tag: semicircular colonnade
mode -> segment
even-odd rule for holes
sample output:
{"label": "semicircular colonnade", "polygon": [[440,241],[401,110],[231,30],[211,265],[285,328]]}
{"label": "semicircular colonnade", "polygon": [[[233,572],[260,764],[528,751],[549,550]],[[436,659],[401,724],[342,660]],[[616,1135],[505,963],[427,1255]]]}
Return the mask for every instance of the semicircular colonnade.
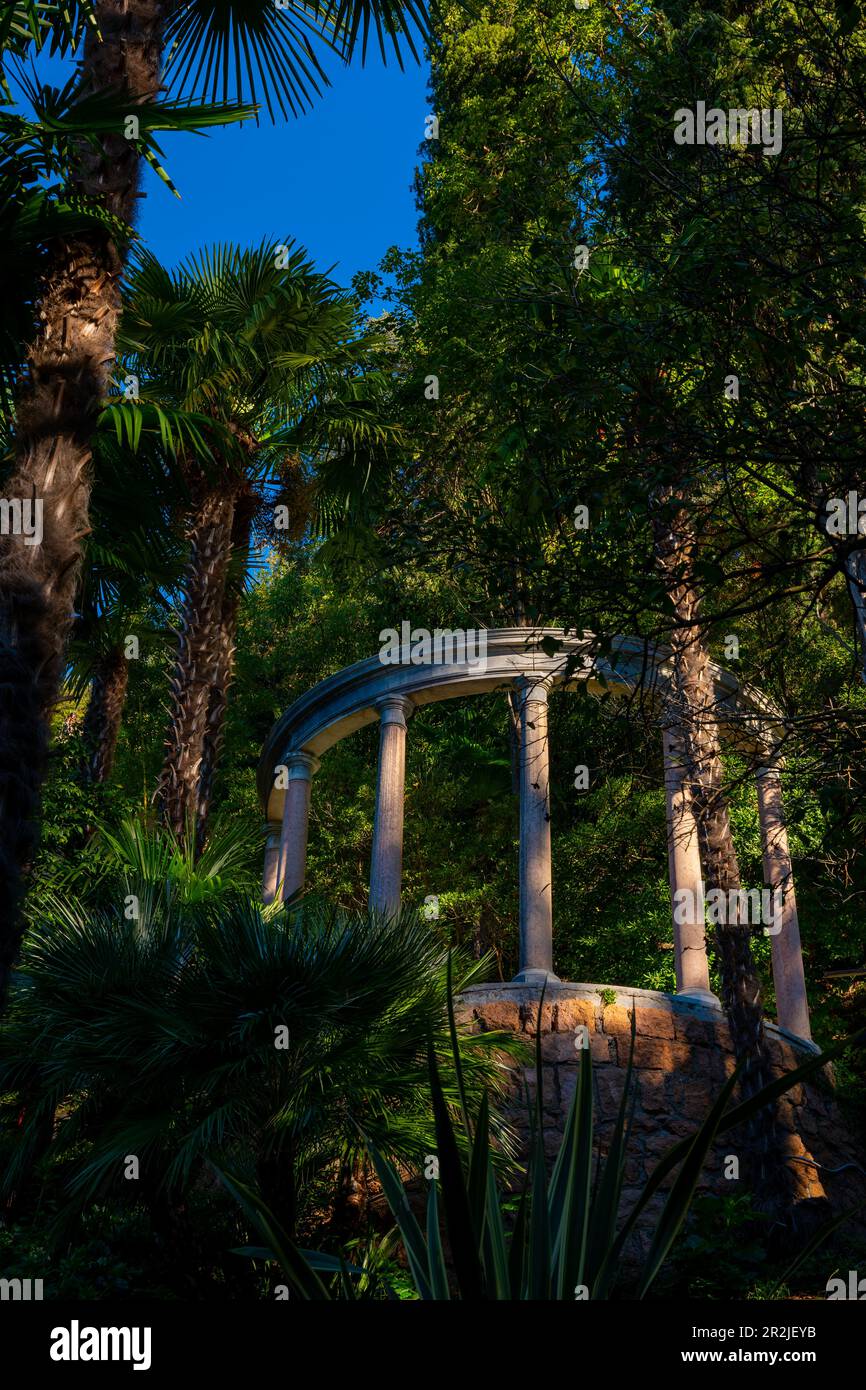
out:
{"label": "semicircular colonnade", "polygon": [[[323,753],[355,730],[379,720],[380,734],[369,895],[370,908],[388,916],[399,910],[402,870],[405,772],[408,722],[415,709],[429,703],[496,691],[517,692],[520,715],[520,817],[519,862],[520,966],[517,983],[540,984],[553,976],[553,919],[547,707],[550,688],[583,684],[591,691],[644,696],[663,704],[672,679],[671,649],[636,637],[616,637],[602,648],[592,633],[570,634],[556,628],[438,629],[418,637],[404,624],[403,640],[324,679],[301,696],[275,723],[265,744],[258,772],[258,788],[269,826],[265,855],[264,900],[293,897],[304,889],[311,783]],[[712,664],[713,710],[724,738],[748,753],[755,766],[765,882],[779,897],[770,940],[779,1025],[800,1038],[811,1038],[793,875],[781,797],[780,752],[784,734],[781,712],[760,692],[740,682],[731,672]],[[701,859],[676,728],[661,719],[677,994],[719,1006],[709,984]]]}

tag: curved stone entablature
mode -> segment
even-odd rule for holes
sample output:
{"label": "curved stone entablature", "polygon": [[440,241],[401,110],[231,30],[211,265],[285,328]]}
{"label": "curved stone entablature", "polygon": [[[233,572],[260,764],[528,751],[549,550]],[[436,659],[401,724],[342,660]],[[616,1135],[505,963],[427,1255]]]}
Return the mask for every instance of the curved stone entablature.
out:
{"label": "curved stone entablature", "polygon": [[[268,738],[259,767],[258,787],[270,827],[265,856],[264,897],[290,899],[303,891],[312,778],[324,753],[348,734],[378,720],[380,735],[369,897],[370,909],[388,917],[400,908],[406,752],[409,719],[418,706],[493,691],[513,692],[519,715],[519,895],[520,969],[516,982],[530,986],[553,981],[553,907],[548,696],[554,686],[579,686],[663,705],[673,677],[671,649],[634,637],[618,637],[603,643],[591,633],[569,634],[558,628],[413,631],[406,622],[376,656],[343,669],[310,689],[276,722]],[[781,799],[780,756],[785,728],[780,711],[761,693],[711,663],[714,712],[725,739],[749,753],[754,764],[766,878],[774,904],[770,934],[779,1023],[793,1034],[808,1039],[810,1030],[792,869]],[[677,994],[719,1008],[709,987],[704,890],[701,858],[681,738],[675,722],[661,719]],[[728,920],[754,920],[733,904]]]}
{"label": "curved stone entablature", "polygon": [[[632,695],[640,691],[654,698],[667,686],[671,673],[671,649],[630,636],[612,638],[608,653],[593,655],[597,639],[588,631],[578,636],[556,628],[485,629],[486,655],[483,671],[475,661],[413,663],[411,644],[401,647],[399,663],[384,664],[378,655],[356,663],[319,682],[296,701],[274,725],[265,744],[258,772],[258,789],[268,820],[281,820],[285,788],[276,785],[275,768],[286,765],[291,755],[302,750],[317,758],[343,738],[378,719],[378,704],[387,696],[406,696],[415,707],[459,697],[512,688],[521,677],[556,685],[585,683],[590,691]],[[782,713],[760,692],[740,682],[735,675],[713,663],[711,669],[715,685],[715,702],[719,720],[731,740],[759,751],[770,750],[782,741]],[[539,645],[544,637],[560,643],[557,651],[549,655]]]}

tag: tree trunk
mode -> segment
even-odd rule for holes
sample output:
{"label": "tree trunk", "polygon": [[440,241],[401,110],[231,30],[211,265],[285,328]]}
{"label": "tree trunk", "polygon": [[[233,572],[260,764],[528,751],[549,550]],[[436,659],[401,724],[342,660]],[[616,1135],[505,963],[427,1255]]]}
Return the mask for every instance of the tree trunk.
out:
{"label": "tree trunk", "polygon": [[216,773],[221,757],[228,704],[228,692],[233,679],[238,615],[243,585],[243,575],[248,561],[252,520],[258,502],[253,493],[245,491],[235,499],[231,540],[232,562],[240,572],[228,575],[222,602],[215,673],[209,696],[206,723],[202,744],[202,753],[196,814],[196,852],[200,854],[204,845],[213,798]]}
{"label": "tree trunk", "polygon": [[190,529],[190,554],[184,586],[184,598],[171,691],[172,710],[167,742],[167,750],[156,794],[163,822],[182,841],[195,832],[203,751],[211,692],[219,677],[223,647],[221,622],[230,557],[235,498],[233,490],[209,490],[200,501]]}
{"label": "tree trunk", "polygon": [[118,644],[105,653],[100,659],[92,681],[90,695],[83,726],[85,753],[84,775],[86,782],[92,785],[107,782],[113,768],[128,682],[128,664],[122,644]]}
{"label": "tree trunk", "polygon": [[[15,467],[4,493],[7,500],[33,509],[26,534],[0,535],[0,908],[0,1005],[5,994],[21,936],[20,907],[26,876],[37,845],[40,792],[47,762],[48,718],[61,681],[81,559],[82,542],[89,529],[91,438],[111,377],[120,304],[121,250],[107,234],[93,233],[54,245],[40,296],[37,333],[30,347],[17,413]],[[158,88],[164,0],[98,0],[101,41],[88,32],[82,66],[93,90],[127,90],[131,105],[154,96]],[[72,181],[74,191],[98,201],[112,213],[130,223],[138,190],[139,162],[134,146],[120,134],[103,137],[99,150],[82,143]]]}
{"label": "tree trunk", "polygon": [[846,575],[849,592],[852,602],[859,640],[861,656],[861,677],[866,682],[866,550],[861,548],[852,551],[846,559]]}
{"label": "tree trunk", "polygon": [[[740,875],[723,784],[720,744],[709,655],[700,620],[700,601],[693,575],[696,543],[687,511],[681,508],[674,516],[656,516],[653,523],[656,560],[677,618],[671,641],[673,657],[673,690],[664,718],[682,741],[707,890],[719,889],[726,895],[740,888]],[[723,980],[723,999],[737,1059],[743,1062],[742,1097],[752,1096],[772,1079],[764,1038],[761,988],[751,949],[749,924],[736,921],[717,926],[715,944]],[[759,1199],[765,1206],[785,1201],[787,1182],[780,1182],[782,1164],[775,1121],[775,1106],[765,1107],[748,1127],[747,1141],[753,1168],[752,1182]],[[677,500],[669,488],[658,500],[664,505]]]}
{"label": "tree trunk", "polygon": [[279,1148],[271,1147],[261,1149],[256,1159],[256,1174],[261,1197],[283,1230],[290,1236],[294,1237],[298,1213],[298,1199],[294,1144],[287,1138]]}

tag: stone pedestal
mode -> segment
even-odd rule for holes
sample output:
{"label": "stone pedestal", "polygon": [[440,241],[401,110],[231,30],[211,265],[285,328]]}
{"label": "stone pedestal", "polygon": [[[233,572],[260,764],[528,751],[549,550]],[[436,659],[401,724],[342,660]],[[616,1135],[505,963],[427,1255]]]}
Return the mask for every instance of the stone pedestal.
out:
{"label": "stone pedestal", "polygon": [[[677,1141],[695,1133],[735,1064],[728,1024],[718,1010],[680,996],[599,985],[550,983],[545,987],[541,1024],[544,1100],[542,1128],[545,1153],[552,1164],[558,1153],[577,1077],[581,1043],[588,1039],[592,1060],[596,1151],[606,1154],[623,1093],[634,1016],[636,1030],[632,1078],[637,1098],[630,1145],[627,1153],[621,1215],[633,1208],[657,1162]],[[822,1068],[808,1082],[792,1088],[779,1102],[780,1135],[797,1203],[829,1202],[838,1213],[866,1198],[866,1174],[852,1169],[831,1176],[816,1169],[812,1160],[829,1168],[863,1161],[858,1142],[834,1100],[827,1068]],[[520,1036],[527,1044],[528,1062],[512,1066],[506,1113],[528,1152],[530,1129],[526,1096],[534,1104],[536,1073],[533,1059],[541,990],[512,983],[468,987],[457,999],[457,1023],[469,1032],[504,1031]],[[738,1154],[736,1134],[728,1131],[714,1143],[699,1179],[697,1190],[726,1196],[746,1191],[746,1161],[740,1182],[726,1176],[726,1156]],[[772,1024],[764,1024],[773,1074],[789,1071],[819,1050]],[[625,1254],[633,1262],[647,1253],[652,1230],[670,1184],[670,1178],[649,1205]]]}

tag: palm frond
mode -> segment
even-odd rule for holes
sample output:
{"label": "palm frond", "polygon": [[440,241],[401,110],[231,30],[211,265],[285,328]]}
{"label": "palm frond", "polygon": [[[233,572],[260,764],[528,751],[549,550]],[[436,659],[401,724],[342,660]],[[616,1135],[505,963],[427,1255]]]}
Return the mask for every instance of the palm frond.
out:
{"label": "palm frond", "polygon": [[401,41],[418,62],[415,34],[423,38],[427,31],[426,9],[418,0],[283,0],[277,6],[269,0],[183,0],[169,20],[166,74],[170,91],[191,93],[214,102],[263,102],[272,121],[276,110],[284,117],[303,113],[329,82],[320,58],[331,50],[348,63],[360,45],[363,62],[371,33],[375,35],[383,61],[389,45],[402,67]]}

